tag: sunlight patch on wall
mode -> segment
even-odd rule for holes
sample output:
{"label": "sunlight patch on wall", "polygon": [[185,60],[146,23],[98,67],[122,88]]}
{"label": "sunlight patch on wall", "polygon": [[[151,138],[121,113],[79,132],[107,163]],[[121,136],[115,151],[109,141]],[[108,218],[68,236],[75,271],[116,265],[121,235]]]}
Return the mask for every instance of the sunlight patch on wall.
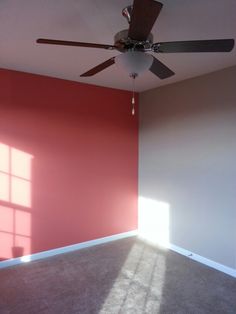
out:
{"label": "sunlight patch on wall", "polygon": [[14,210],[11,208],[4,206],[0,206],[0,231],[2,231],[9,232],[9,233],[13,232],[14,227],[13,220],[14,214]]}
{"label": "sunlight patch on wall", "polygon": [[9,170],[9,146],[4,144],[0,143],[0,171],[5,172],[7,173]]}
{"label": "sunlight patch on wall", "polygon": [[152,243],[167,247],[169,246],[169,218],[170,204],[168,203],[147,198],[140,196],[138,202],[138,232],[139,236],[151,242]]}
{"label": "sunlight patch on wall", "polygon": [[[15,251],[15,256],[19,257],[20,256],[25,255],[29,255],[31,252],[31,238],[26,236],[15,235],[15,247],[18,248],[20,248]],[[14,249],[13,252],[14,254]]]}
{"label": "sunlight patch on wall", "polygon": [[29,154],[4,144],[0,143],[0,200],[17,204],[22,206],[29,207],[31,206],[31,163],[33,156]]}
{"label": "sunlight patch on wall", "polygon": [[13,233],[8,233],[0,231],[0,260],[13,257],[12,256],[12,249],[14,245],[14,237]]}
{"label": "sunlight patch on wall", "polygon": [[0,200],[7,201],[9,201],[9,176],[7,174],[3,173],[0,172]]}
{"label": "sunlight patch on wall", "polygon": [[27,153],[2,143],[0,143],[0,260],[16,257],[31,253],[31,183],[31,174],[32,160],[33,156]]}
{"label": "sunlight patch on wall", "polygon": [[12,175],[22,178],[26,179],[27,180],[31,180],[31,162],[32,156],[29,154],[18,150],[14,148],[12,148],[11,151],[12,158],[11,159],[11,171]]}
{"label": "sunlight patch on wall", "polygon": [[26,212],[18,210],[16,210],[15,213],[15,233],[19,235],[30,236],[31,234],[31,213]]}
{"label": "sunlight patch on wall", "polygon": [[12,177],[11,186],[11,199],[12,203],[27,207],[30,207],[31,205],[31,189],[30,182],[16,177]]}

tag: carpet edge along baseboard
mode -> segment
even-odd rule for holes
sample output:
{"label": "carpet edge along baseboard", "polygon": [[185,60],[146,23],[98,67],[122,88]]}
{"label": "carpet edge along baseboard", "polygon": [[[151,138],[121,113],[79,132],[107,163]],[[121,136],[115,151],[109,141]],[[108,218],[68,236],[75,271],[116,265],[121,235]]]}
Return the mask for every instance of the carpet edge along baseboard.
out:
{"label": "carpet edge along baseboard", "polygon": [[25,263],[37,260],[46,258],[60,254],[61,254],[90,247],[97,245],[106,243],[134,236],[138,235],[137,234],[137,230],[132,230],[130,231],[113,235],[96,239],[88,241],[70,245],[41,252],[32,254],[6,260],[0,262],[0,269],[8,267]]}
{"label": "carpet edge along baseboard", "polygon": [[[75,244],[62,247],[28,255],[3,261],[0,262],[0,269],[29,262],[46,258],[53,256],[86,248],[101,244],[102,244],[138,235],[138,229],[130,231],[109,236]],[[169,244],[167,248],[173,251],[191,259],[201,263],[236,278],[236,269],[232,268],[211,260],[199,255],[177,246],[173,244]]]}

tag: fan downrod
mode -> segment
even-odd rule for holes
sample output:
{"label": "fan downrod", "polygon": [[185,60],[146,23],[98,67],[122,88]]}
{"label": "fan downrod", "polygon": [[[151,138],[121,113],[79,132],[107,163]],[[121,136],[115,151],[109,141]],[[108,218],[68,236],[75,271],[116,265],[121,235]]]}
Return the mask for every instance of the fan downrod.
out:
{"label": "fan downrod", "polygon": [[[141,41],[133,39],[128,36],[129,31],[130,30],[126,29],[117,33],[114,37],[114,45],[120,52],[124,52],[130,50],[140,51],[144,52],[151,51],[152,46],[153,42],[153,35],[150,33],[146,41]],[[129,24],[131,23],[131,18],[133,7],[132,5],[129,5],[122,10],[122,14],[126,19]]]}
{"label": "fan downrod", "polygon": [[133,8],[133,6],[132,5],[125,7],[122,11],[122,15],[126,18],[129,24],[130,24],[131,20],[131,15]]}

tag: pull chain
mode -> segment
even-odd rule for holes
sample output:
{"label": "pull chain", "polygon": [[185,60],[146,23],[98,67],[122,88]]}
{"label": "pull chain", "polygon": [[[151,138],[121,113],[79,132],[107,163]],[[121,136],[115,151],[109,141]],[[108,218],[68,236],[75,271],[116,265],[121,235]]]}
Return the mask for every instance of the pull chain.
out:
{"label": "pull chain", "polygon": [[132,102],[131,100],[132,106],[132,112],[131,110],[132,115],[135,115],[135,78],[137,77],[137,73],[133,73],[129,76],[133,79],[133,83],[132,96]]}

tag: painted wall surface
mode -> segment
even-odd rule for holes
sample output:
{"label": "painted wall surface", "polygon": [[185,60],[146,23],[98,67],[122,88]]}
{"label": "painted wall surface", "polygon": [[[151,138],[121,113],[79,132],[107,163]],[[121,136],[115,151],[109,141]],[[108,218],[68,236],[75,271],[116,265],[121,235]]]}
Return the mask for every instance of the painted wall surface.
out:
{"label": "painted wall surface", "polygon": [[[139,193],[142,203],[152,204],[153,209],[156,204],[164,204],[169,211],[168,216],[168,237],[170,243],[232,268],[236,268],[236,91],[235,87],[236,67],[232,67],[221,71],[152,90],[142,93],[140,97],[139,180]],[[159,220],[158,224],[162,225]]]}
{"label": "painted wall surface", "polygon": [[137,116],[131,116],[131,96],[129,92],[105,88],[12,71],[0,70],[0,236],[0,258],[4,259],[25,254],[38,252],[128,231],[137,228],[138,125]]}

